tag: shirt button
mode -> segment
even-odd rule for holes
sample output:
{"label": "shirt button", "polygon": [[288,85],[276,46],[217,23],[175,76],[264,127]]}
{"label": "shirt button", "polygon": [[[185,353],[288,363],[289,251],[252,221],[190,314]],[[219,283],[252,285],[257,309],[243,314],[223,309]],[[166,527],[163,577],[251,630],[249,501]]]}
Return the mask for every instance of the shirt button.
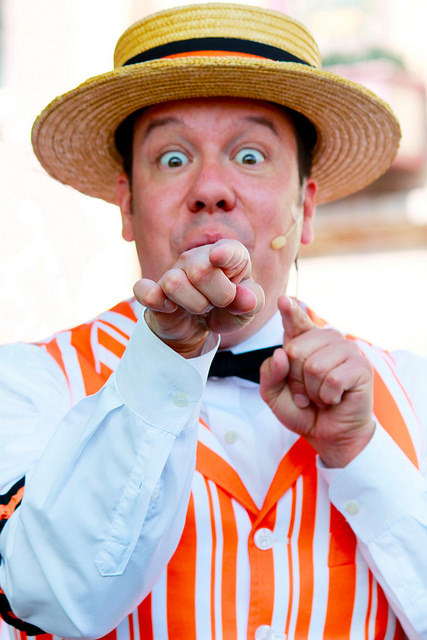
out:
{"label": "shirt button", "polygon": [[188,404],[188,395],[182,392],[176,392],[172,394],[172,400],[174,405],[178,407],[186,407]]}
{"label": "shirt button", "polygon": [[237,441],[238,437],[238,435],[236,431],[230,430],[224,433],[224,439],[227,444],[233,444]]}
{"label": "shirt button", "polygon": [[262,528],[257,530],[254,536],[254,542],[258,549],[263,550],[267,550],[272,548],[273,544],[273,534],[271,530],[267,528]]}
{"label": "shirt button", "polygon": [[356,515],[360,510],[360,506],[358,502],[356,501],[350,500],[345,504],[345,508],[348,513],[352,515]]}
{"label": "shirt button", "polygon": [[255,640],[271,640],[271,633],[272,631],[270,626],[268,625],[262,625],[256,629],[255,634]]}

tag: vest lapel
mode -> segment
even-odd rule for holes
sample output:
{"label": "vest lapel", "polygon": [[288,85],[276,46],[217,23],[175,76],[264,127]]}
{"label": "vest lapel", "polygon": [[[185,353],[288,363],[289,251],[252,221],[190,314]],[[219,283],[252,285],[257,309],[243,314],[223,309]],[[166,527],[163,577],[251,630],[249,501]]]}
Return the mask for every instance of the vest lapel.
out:
{"label": "vest lapel", "polygon": [[277,503],[284,494],[289,490],[306,468],[315,463],[316,451],[303,438],[299,438],[284,456],[279,465],[268,492],[261,510],[258,509],[226,454],[206,424],[200,419],[200,435],[197,449],[196,470],[214,482],[234,498],[252,514],[257,520],[261,520]]}
{"label": "vest lapel", "polygon": [[300,437],[293,445],[281,460],[268,492],[259,515],[260,522],[265,517],[270,510],[274,508],[277,503],[281,498],[293,485],[309,466],[315,464],[316,457],[316,453],[312,446]]}
{"label": "vest lapel", "polygon": [[234,498],[253,515],[258,515],[258,509],[228,457],[215,437],[204,422],[200,418],[199,425],[199,439],[197,447],[196,468],[202,475],[211,480]]}

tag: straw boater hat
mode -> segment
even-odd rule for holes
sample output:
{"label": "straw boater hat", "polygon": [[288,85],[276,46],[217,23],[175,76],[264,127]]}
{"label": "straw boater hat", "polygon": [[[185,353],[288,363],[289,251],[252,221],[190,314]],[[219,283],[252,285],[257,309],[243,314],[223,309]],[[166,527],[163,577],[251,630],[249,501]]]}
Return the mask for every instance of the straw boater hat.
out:
{"label": "straw boater hat", "polygon": [[75,89],[55,99],[38,117],[33,127],[32,140],[36,156],[51,176],[87,194],[112,202],[116,201],[116,177],[122,169],[122,160],[115,145],[115,132],[120,123],[130,114],[143,107],[168,101],[198,97],[227,96],[266,100],[286,106],[305,115],[316,126],[317,142],[314,150],[312,175],[318,182],[318,203],[330,201],[357,191],[384,173],[390,165],[397,151],[400,137],[399,125],[389,106],[365,88],[339,76],[322,70],[318,46],[303,25],[279,12],[242,5],[211,3],[175,8],[157,13],[134,24],[119,38],[114,55],[114,70],[90,79]]}

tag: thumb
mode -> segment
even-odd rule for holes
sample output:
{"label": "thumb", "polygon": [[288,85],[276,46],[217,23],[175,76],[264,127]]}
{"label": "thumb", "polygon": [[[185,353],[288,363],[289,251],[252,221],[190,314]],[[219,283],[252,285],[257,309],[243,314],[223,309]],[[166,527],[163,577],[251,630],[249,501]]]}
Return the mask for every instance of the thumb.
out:
{"label": "thumb", "polygon": [[285,351],[281,348],[277,348],[274,352],[271,357],[267,358],[262,364],[260,370],[260,394],[264,401],[271,407],[283,388],[287,381],[287,377],[289,372],[289,361]]}

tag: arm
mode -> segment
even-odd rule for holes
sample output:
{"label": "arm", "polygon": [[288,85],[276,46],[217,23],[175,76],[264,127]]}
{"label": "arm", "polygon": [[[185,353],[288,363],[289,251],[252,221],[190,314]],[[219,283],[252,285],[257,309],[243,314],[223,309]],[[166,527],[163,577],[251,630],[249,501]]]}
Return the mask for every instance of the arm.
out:
{"label": "arm", "polygon": [[[67,413],[56,429],[39,462],[27,474],[24,500],[4,528],[0,538],[1,567],[0,582],[15,615],[45,630],[66,637],[98,637],[113,628],[148,592],[174,550],[182,529],[193,471],[197,431],[198,405],[203,389],[202,378],[192,365],[169,349],[140,322],[115,373],[99,393],[83,400]],[[51,395],[47,379],[45,388],[40,391],[48,406]],[[36,421],[49,414],[48,407],[44,409],[39,401]],[[148,361],[160,363],[158,368],[140,365]]]}
{"label": "arm", "polygon": [[[300,307],[281,299],[280,304],[286,335],[283,348],[263,365],[261,373],[261,392],[283,424],[304,436],[318,452],[320,472],[328,483],[330,500],[346,519],[357,536],[359,547],[372,571],[384,590],[390,604],[411,639],[427,638],[427,498],[427,483],[422,471],[418,471],[384,429],[372,420],[372,376],[369,365],[355,343],[347,340],[338,332],[316,328]],[[423,375],[412,366],[413,380],[417,380],[418,395],[424,398],[427,381],[427,366],[424,361]],[[418,413],[424,424],[424,439],[427,431],[426,408]]]}
{"label": "arm", "polygon": [[[139,322],[115,373],[99,393],[81,401],[63,417],[39,461],[27,475],[24,500],[5,526],[0,541],[0,583],[16,616],[51,633],[66,637],[99,637],[114,628],[149,592],[175,549],[183,527],[195,462],[199,406],[204,386],[202,377],[189,361],[217,343],[214,333],[246,325],[262,305],[262,292],[250,278],[249,256],[243,245],[234,241],[221,241],[185,253],[158,283],[144,280],[136,284],[136,295],[148,309],[149,329],[143,320]],[[49,388],[47,384],[45,403],[50,406]],[[20,420],[19,407],[15,407],[15,420]]]}
{"label": "arm", "polygon": [[382,587],[391,606],[411,640],[427,639],[427,479],[412,464],[382,426],[378,424],[373,438],[364,450],[345,468],[331,475],[327,469],[321,469],[322,475],[330,485],[329,493],[331,501],[347,520],[357,537],[359,547],[367,563]]}

